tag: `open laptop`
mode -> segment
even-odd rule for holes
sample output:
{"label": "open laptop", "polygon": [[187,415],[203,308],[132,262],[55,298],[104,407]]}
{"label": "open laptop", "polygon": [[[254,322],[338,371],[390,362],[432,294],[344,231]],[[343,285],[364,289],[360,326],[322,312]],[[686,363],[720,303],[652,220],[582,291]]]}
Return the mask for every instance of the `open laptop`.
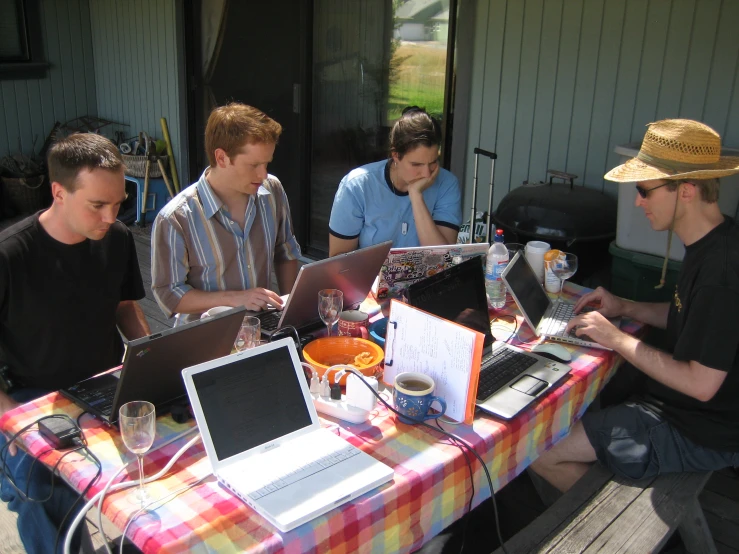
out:
{"label": "open laptop", "polygon": [[481,333],[485,336],[476,404],[480,409],[506,419],[512,418],[566,378],[570,370],[569,366],[522,350],[502,342],[495,342],[492,334],[484,282],[484,271],[481,258],[472,258],[424,280],[410,285],[407,291],[409,304],[435,315],[458,323]]}
{"label": "open laptop", "polygon": [[456,257],[466,260],[472,257],[485,257],[489,247],[488,243],[475,243],[417,247],[395,248],[390,250],[387,259],[381,268],[377,295],[378,299],[392,298],[403,299],[407,288],[411,284],[447,269],[452,266]]}
{"label": "open laptop", "polygon": [[255,314],[260,319],[262,335],[271,336],[277,329],[290,324],[300,331],[319,327],[323,325],[317,309],[318,292],[323,289],[333,288],[343,291],[343,310],[357,309],[367,296],[392,245],[392,240],[375,245],[339,255],[302,266],[286,303],[282,310],[269,310]]}
{"label": "open laptop", "polygon": [[280,531],[288,531],[392,479],[394,470],[352,445],[330,430],[321,427],[294,343],[288,338],[183,370],[183,376],[192,407],[213,472],[220,483],[250,506]]}
{"label": "open laptop", "polygon": [[[570,333],[566,333],[566,325],[574,316],[574,304],[560,300],[552,301],[544,290],[535,273],[529,264],[522,252],[518,252],[508,264],[502,275],[502,279],[510,292],[523,316],[536,335],[551,340],[589,347],[610,350],[586,336],[576,336],[573,328]],[[610,320],[616,327],[620,326],[620,318],[614,318]]]}
{"label": "open laptop", "polygon": [[116,424],[120,406],[132,400],[145,400],[154,404],[158,414],[166,412],[174,402],[184,397],[186,393],[181,374],[182,368],[230,354],[246,310],[242,306],[222,313],[128,342],[121,370],[92,377],[59,392],[108,424]]}

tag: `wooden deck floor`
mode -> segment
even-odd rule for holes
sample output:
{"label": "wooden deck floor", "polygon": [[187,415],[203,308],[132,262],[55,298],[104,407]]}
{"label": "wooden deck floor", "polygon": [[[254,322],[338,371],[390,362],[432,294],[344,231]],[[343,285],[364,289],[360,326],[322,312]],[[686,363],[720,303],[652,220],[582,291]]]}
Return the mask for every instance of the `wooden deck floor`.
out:
{"label": "wooden deck floor", "polygon": [[[739,473],[728,469],[717,473],[712,476],[700,498],[710,528],[720,554],[739,554]],[[132,228],[136,242],[137,254],[147,296],[140,303],[153,333],[173,326],[173,319],[166,318],[155,301],[151,292],[150,227],[141,229]],[[0,503],[0,552],[12,554],[25,552],[20,543],[16,528],[16,515],[7,510],[5,503]],[[96,526],[88,522],[88,526],[97,554],[103,554],[105,550]],[[529,521],[502,521],[504,537],[510,536]],[[106,523],[106,532],[110,538],[120,537],[120,533],[110,524]],[[497,546],[497,540],[491,539],[481,551],[492,552]],[[680,545],[674,545],[665,551],[671,554],[680,554],[684,552]],[[507,486],[502,493],[507,492],[513,493],[513,486],[509,492]]]}

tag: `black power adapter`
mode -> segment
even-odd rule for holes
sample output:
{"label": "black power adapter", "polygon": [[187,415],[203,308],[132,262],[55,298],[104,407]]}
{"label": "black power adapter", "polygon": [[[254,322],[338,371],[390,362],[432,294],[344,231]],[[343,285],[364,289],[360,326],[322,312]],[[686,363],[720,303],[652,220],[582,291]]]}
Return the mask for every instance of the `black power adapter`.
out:
{"label": "black power adapter", "polygon": [[74,439],[80,437],[80,430],[71,419],[59,417],[53,417],[39,421],[38,426],[40,434],[56,449],[65,449],[75,446]]}

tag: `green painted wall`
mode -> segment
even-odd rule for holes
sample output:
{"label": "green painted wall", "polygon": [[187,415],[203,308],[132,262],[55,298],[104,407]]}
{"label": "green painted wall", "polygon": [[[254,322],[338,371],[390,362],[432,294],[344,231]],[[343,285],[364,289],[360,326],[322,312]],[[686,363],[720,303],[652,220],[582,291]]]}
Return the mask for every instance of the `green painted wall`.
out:
{"label": "green painted wall", "polygon": [[89,0],[40,0],[42,38],[45,60],[51,65],[43,79],[0,79],[0,157],[18,152],[19,146],[25,154],[30,154],[32,150],[38,151],[56,121],[63,123],[80,116],[97,114],[95,73],[93,62]]}
{"label": "green painted wall", "polygon": [[[466,154],[464,162],[465,218],[470,210],[473,169],[472,148],[476,146],[497,152],[494,205],[525,180],[543,180],[548,167],[580,175],[576,182],[617,195],[617,185],[603,181],[602,175],[620,162],[613,150],[615,145],[642,140],[647,122],[674,117],[696,118],[714,127],[724,137],[724,146],[739,147],[739,35],[736,28],[739,17],[739,0],[477,0]],[[480,164],[478,208],[487,203],[488,162]]]}
{"label": "green painted wall", "polygon": [[127,124],[123,131],[130,137],[142,131],[161,139],[160,117],[166,117],[182,187],[190,184],[182,182],[183,171],[180,140],[179,101],[175,30],[175,0],[95,0],[90,3],[90,15],[94,56],[94,70],[97,87],[97,110],[99,116]]}

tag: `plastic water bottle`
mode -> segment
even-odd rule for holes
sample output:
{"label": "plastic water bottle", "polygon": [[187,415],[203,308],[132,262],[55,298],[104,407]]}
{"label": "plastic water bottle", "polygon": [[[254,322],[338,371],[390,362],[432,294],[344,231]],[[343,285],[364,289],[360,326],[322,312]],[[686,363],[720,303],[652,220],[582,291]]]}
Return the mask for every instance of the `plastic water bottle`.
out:
{"label": "plastic water bottle", "polygon": [[[492,308],[497,309],[504,308],[506,301],[506,288],[501,276],[507,265],[509,260],[508,250],[502,240],[502,231],[500,228],[496,233],[495,241],[488,251],[487,256],[485,276],[485,285],[489,303]],[[498,241],[499,231],[501,239]]]}

